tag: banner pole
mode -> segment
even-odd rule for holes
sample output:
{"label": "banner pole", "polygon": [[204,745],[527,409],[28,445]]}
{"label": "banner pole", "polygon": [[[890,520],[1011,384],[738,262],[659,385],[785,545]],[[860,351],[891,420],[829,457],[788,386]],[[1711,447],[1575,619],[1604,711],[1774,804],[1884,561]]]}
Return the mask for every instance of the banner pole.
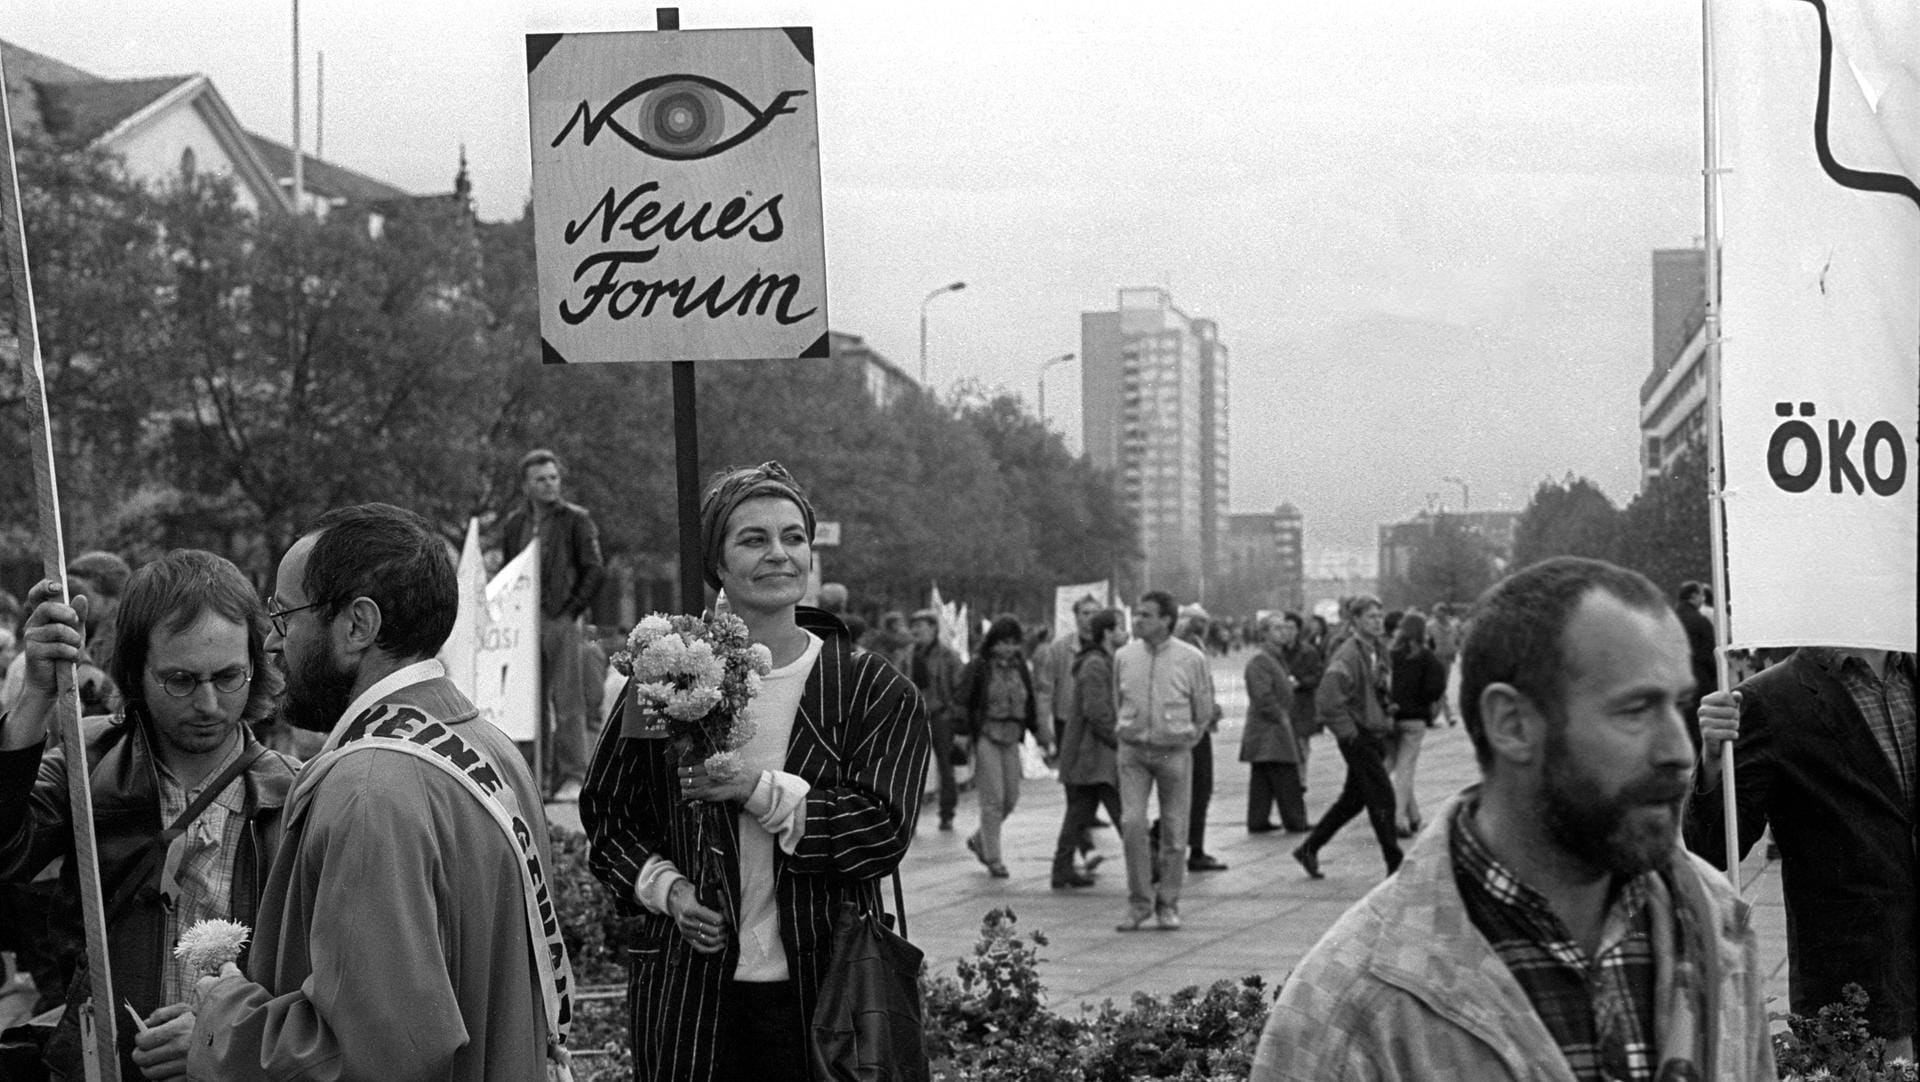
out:
{"label": "banner pole", "polygon": [[[678,521],[681,611],[694,616],[700,616],[705,608],[705,589],[699,515],[700,497],[695,366],[691,361],[675,360],[671,364]],[[679,7],[658,7],[656,11],[656,31],[678,31],[680,27]]]}
{"label": "banner pole", "polygon": [[[45,383],[24,233],[24,223],[4,72],[0,71],[0,230],[7,267],[6,284],[12,299],[12,335],[0,334],[0,350],[13,352],[20,368],[29,413],[40,543],[46,575],[60,585],[60,599],[70,601]],[[78,1005],[83,1065],[88,1082],[120,1082],[115,1015],[86,748],[81,726],[79,697],[74,664],[56,664],[55,726],[65,757],[70,814],[90,986],[90,999]]]}
{"label": "banner pole", "polygon": [[[1728,615],[1721,413],[1720,182],[1721,176],[1712,0],[1702,0],[1703,34],[1703,106],[1705,250],[1704,255],[1705,293],[1703,360],[1705,365],[1707,406],[1707,467],[1712,585],[1715,633],[1716,691],[1730,686],[1730,664],[1727,654],[1730,638]],[[1740,893],[1738,835],[1734,744],[1731,740],[1721,747],[1721,785],[1728,879],[1737,897]]]}

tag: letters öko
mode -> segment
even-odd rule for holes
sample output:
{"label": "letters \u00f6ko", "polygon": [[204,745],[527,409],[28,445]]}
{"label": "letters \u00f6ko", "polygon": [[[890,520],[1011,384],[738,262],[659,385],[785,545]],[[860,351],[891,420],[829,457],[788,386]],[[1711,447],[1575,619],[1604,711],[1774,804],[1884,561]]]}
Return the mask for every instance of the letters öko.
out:
{"label": "letters \u00f6ko", "polygon": [[[1869,424],[1860,440],[1857,466],[1854,456],[1854,441],[1860,434],[1857,422],[1828,419],[1825,444],[1812,423],[1794,417],[1793,402],[1775,403],[1776,416],[1787,418],[1776,427],[1769,441],[1766,458],[1769,475],[1778,488],[1797,495],[1816,486],[1826,464],[1831,493],[1839,493],[1849,486],[1856,495],[1870,488],[1877,496],[1893,496],[1903,488],[1907,473],[1907,452],[1901,434],[1892,422],[1880,419]],[[1798,412],[1800,418],[1813,418],[1818,411],[1812,402],[1800,402]],[[1801,451],[1799,469],[1789,466],[1788,450],[1797,443]]]}

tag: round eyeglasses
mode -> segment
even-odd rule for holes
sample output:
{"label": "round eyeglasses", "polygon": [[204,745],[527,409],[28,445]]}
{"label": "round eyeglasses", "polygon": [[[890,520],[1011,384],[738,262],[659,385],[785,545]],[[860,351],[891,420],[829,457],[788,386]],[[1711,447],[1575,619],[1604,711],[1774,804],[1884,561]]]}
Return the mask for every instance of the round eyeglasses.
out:
{"label": "round eyeglasses", "polygon": [[240,691],[251,682],[251,667],[225,670],[206,677],[183,671],[175,671],[164,674],[153,674],[168,695],[178,698],[186,698],[193,695],[201,684],[210,684],[218,693],[229,694]]}

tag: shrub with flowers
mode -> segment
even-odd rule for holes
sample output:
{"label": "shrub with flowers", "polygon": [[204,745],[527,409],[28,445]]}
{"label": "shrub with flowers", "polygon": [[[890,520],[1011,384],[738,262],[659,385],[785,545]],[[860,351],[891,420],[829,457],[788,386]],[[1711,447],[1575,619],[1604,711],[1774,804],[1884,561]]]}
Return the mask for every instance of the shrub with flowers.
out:
{"label": "shrub with flowers", "polygon": [[751,642],[745,624],[732,613],[701,617],[654,613],[641,620],[630,633],[625,649],[609,659],[618,671],[633,678],[630,691],[635,717],[629,721],[631,734],[674,740],[684,758],[689,752],[704,760],[708,775],[723,783],[737,777],[741,769],[738,752],[754,735],[744,707],[758,694],[761,677],[772,671],[769,648]]}

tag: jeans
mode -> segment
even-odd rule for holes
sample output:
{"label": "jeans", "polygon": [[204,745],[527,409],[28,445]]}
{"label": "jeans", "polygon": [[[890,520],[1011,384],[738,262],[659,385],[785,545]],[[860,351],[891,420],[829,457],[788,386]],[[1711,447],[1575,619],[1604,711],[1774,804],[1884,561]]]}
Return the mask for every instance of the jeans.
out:
{"label": "jeans", "polygon": [[1084,784],[1065,784],[1066,807],[1053,861],[1052,877],[1057,883],[1066,880],[1073,872],[1075,854],[1088,844],[1089,831],[1102,805],[1117,824],[1124,821],[1119,794],[1115,786],[1102,783]]}
{"label": "jeans", "polygon": [[1395,793],[1385,763],[1385,750],[1381,738],[1362,733],[1352,739],[1339,742],[1339,749],[1347,765],[1346,780],[1340,795],[1319,821],[1302,847],[1316,853],[1347,823],[1364,810],[1369,818],[1390,874],[1398,868],[1402,858],[1395,825]]}
{"label": "jeans", "polygon": [[982,856],[989,863],[1001,862],[1001,824],[1018,803],[1021,774],[1020,744],[999,744],[982,737],[974,743],[975,775],[980,814],[979,836]]}
{"label": "jeans", "polygon": [[582,687],[581,628],[578,619],[544,617],[541,630],[541,656],[544,705],[551,706],[552,728],[548,744],[547,771],[554,787],[584,780],[588,758],[586,706]]}
{"label": "jeans", "polygon": [[[1123,741],[1117,751],[1122,813],[1121,828],[1124,844],[1131,913],[1137,917],[1165,909],[1176,909],[1186,868],[1185,845],[1191,798],[1192,752],[1186,747],[1137,744]],[[1159,849],[1160,878],[1157,887],[1152,880],[1154,862],[1149,853],[1149,793],[1157,788],[1161,825]]]}

